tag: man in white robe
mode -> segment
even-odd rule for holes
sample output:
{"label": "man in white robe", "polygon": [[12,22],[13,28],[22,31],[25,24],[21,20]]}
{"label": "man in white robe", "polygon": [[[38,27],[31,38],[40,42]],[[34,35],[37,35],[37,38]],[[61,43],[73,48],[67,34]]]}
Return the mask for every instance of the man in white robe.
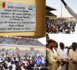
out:
{"label": "man in white robe", "polygon": [[64,45],[61,41],[60,43],[60,47],[61,48],[57,49],[57,52],[60,57],[60,58],[67,59],[68,58],[67,53],[67,51],[64,47]]}
{"label": "man in white robe", "polygon": [[[62,60],[66,61],[67,57],[68,58],[67,54],[67,50],[65,48],[64,50],[64,45],[61,41],[60,43],[60,47],[61,48],[57,49],[57,52],[59,56]],[[67,64],[65,64],[62,69],[62,70],[66,70],[67,66]]]}
{"label": "man in white robe", "polygon": [[71,60],[69,63],[69,67],[68,70],[77,70],[77,63],[76,65],[77,59],[77,51],[76,47],[77,49],[77,45],[74,41],[74,43],[72,43],[72,49],[70,49],[68,57],[70,61]]}

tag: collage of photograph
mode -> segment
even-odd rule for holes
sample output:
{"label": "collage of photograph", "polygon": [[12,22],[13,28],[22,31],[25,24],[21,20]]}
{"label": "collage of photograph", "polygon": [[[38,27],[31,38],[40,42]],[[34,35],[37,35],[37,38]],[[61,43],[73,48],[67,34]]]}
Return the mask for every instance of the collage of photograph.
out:
{"label": "collage of photograph", "polygon": [[77,70],[77,20],[76,3],[77,1],[69,0],[11,0],[0,0],[0,70]]}

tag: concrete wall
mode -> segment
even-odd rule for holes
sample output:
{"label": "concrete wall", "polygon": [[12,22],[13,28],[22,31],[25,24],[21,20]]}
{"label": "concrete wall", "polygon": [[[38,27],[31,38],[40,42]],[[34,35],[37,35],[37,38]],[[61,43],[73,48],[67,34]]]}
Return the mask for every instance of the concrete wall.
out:
{"label": "concrete wall", "polygon": [[[37,45],[35,49],[35,46],[30,46],[26,47],[25,45],[25,47],[23,46],[21,47],[17,47],[18,49],[22,50],[26,50],[30,51],[30,47],[33,47],[35,52],[36,50],[37,52],[37,50],[41,52],[45,52],[46,50],[46,48],[44,47],[38,47]],[[4,49],[2,48],[10,50],[8,49],[14,49],[15,51],[16,47],[13,46],[8,47],[10,46],[0,46],[0,49]]]}

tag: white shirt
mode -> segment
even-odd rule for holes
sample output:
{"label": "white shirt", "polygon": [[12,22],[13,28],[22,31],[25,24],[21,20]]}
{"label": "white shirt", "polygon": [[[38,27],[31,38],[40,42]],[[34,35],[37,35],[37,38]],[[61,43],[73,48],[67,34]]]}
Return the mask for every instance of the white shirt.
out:
{"label": "white shirt", "polygon": [[12,70],[15,70],[16,69],[16,65],[14,63],[12,66]]}
{"label": "white shirt", "polygon": [[22,65],[21,70],[25,70]]}
{"label": "white shirt", "polygon": [[26,67],[27,65],[27,61],[23,61],[23,64],[24,62]]}
{"label": "white shirt", "polygon": [[42,63],[45,63],[45,59],[46,58],[42,57]]}
{"label": "white shirt", "polygon": [[63,28],[62,33],[63,34],[65,34],[65,30]]}
{"label": "white shirt", "polygon": [[70,49],[68,57],[69,57],[70,60],[71,58],[76,61],[77,61],[77,50],[75,51],[74,51],[71,49]]}
{"label": "white shirt", "polygon": [[63,49],[58,49],[57,52],[60,57],[61,58],[65,59],[68,58],[67,54],[67,50],[66,49],[62,50]]}
{"label": "white shirt", "polygon": [[10,67],[11,66],[11,62],[8,63],[7,61],[7,66]]}

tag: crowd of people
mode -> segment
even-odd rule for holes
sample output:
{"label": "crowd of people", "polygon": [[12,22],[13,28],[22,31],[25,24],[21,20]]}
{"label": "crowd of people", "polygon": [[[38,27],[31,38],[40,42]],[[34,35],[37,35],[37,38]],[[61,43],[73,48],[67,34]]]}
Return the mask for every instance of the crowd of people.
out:
{"label": "crowd of people", "polygon": [[[40,52],[37,53],[35,53],[35,51],[27,51],[25,52],[23,51],[23,53],[21,52],[21,53],[18,53],[19,52],[18,50],[13,50],[12,48],[11,50],[13,50],[14,52],[11,52],[10,50],[2,49],[0,50],[0,70],[46,70],[46,54],[43,53],[41,55]],[[4,53],[3,52],[4,52]],[[34,52],[34,53],[33,53]]]}
{"label": "crowd of people", "polygon": [[[70,47],[66,46],[65,46],[63,42],[60,42],[59,47],[57,43],[55,43],[57,42],[51,39],[48,39],[47,42],[47,46],[46,44],[47,50],[46,48],[47,54],[47,62],[48,70],[77,70],[77,43],[75,42],[74,41]],[[57,44],[57,45],[56,46],[56,44]]]}
{"label": "crowd of people", "polygon": [[48,22],[47,20],[46,27],[46,31],[47,33],[56,34],[74,34],[75,32],[75,30],[76,22],[71,21],[73,22],[67,21],[63,21],[53,20],[49,20]]}
{"label": "crowd of people", "polygon": [[0,37],[0,44],[4,43],[2,44],[6,43],[4,44],[9,44],[22,45],[27,45],[40,46],[45,46],[37,40],[31,39],[26,39],[14,38],[4,37]]}
{"label": "crowd of people", "polygon": [[[0,35],[0,47],[1,45],[0,50],[0,70],[46,70],[46,52],[41,51],[37,50],[34,50],[34,49],[36,45],[36,48],[38,48],[38,46],[43,46],[44,48],[44,45],[37,40],[33,39],[28,38],[30,39],[25,39],[23,36],[23,39],[19,38],[5,37],[1,37]],[[30,50],[26,49],[24,50],[22,49],[21,51],[20,46],[21,45],[27,45],[27,48],[31,49]],[[3,46],[7,44],[10,44],[6,46],[8,46],[8,48],[7,48]],[[14,45],[16,48],[17,49],[13,48],[10,47]],[[34,47],[28,47],[29,46],[34,46]],[[24,47],[26,48],[26,46]]]}

